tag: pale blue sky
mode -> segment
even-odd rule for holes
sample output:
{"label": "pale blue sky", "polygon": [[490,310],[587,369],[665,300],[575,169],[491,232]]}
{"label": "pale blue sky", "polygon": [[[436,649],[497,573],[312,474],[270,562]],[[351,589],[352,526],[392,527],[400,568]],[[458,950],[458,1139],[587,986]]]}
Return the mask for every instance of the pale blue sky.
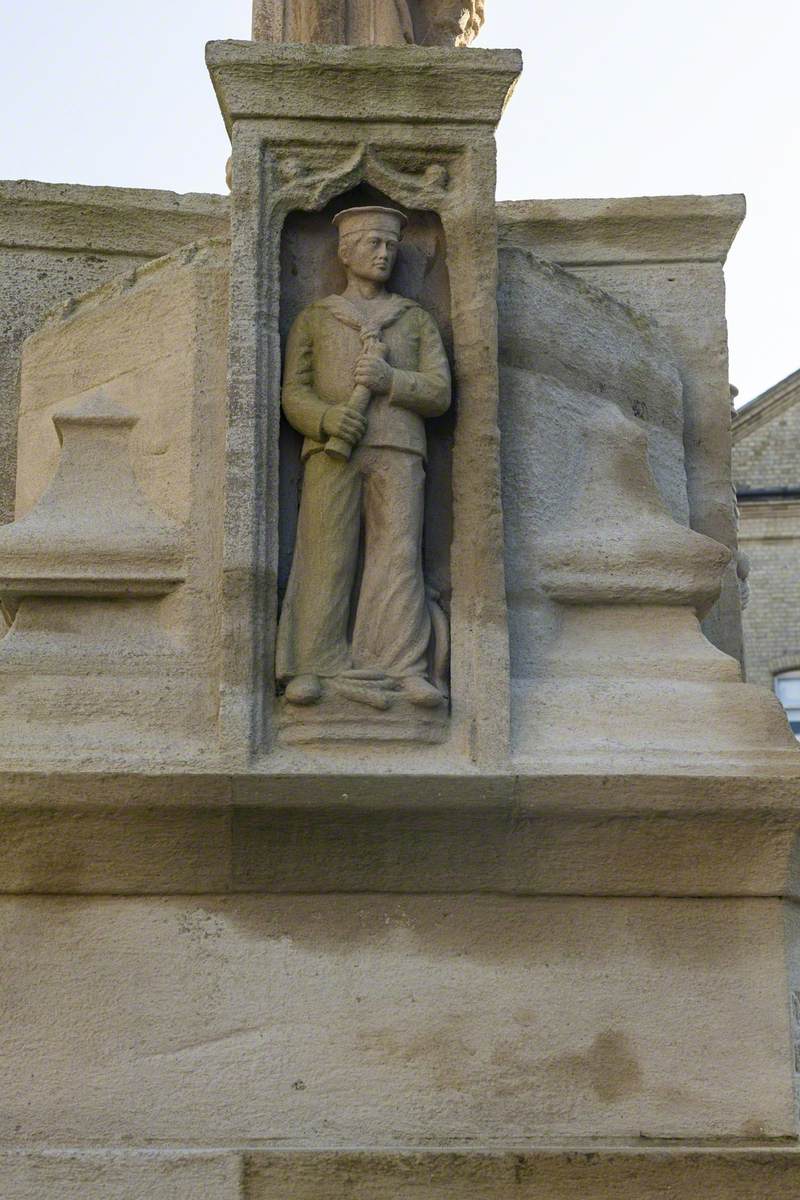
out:
{"label": "pale blue sky", "polygon": [[[499,198],[746,192],[750,213],[730,256],[728,270],[731,376],[746,400],[800,366],[798,323],[800,148],[800,4],[788,0],[674,0],[660,6],[649,0],[566,0],[559,6],[537,0],[487,0],[488,20],[479,44],[522,47],[527,68],[500,130]],[[0,42],[4,52],[0,79],[0,178],[168,188],[180,191],[223,191],[227,140],[202,59],[205,40],[249,35],[250,0],[0,0]]]}

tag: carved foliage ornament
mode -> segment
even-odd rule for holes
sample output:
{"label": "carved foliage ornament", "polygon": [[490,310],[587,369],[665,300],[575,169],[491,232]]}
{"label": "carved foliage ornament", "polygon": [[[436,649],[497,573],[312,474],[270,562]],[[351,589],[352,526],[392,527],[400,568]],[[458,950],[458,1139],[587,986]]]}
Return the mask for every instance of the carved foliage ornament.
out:
{"label": "carved foliage ornament", "polygon": [[411,206],[439,210],[451,184],[452,168],[449,155],[443,154],[432,161],[426,154],[401,155],[384,153],[379,148],[365,145],[333,146],[323,150],[290,144],[282,148],[274,157],[275,180],[269,189],[273,199],[290,198],[293,203],[312,209],[319,208],[335,194],[366,180],[387,193],[396,195]]}

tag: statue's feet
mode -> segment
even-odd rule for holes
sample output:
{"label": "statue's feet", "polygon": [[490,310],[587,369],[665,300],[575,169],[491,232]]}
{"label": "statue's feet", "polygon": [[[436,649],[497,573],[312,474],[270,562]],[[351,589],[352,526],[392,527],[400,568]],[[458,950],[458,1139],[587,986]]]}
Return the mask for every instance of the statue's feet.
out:
{"label": "statue's feet", "polygon": [[402,690],[407,699],[414,705],[425,708],[438,708],[443,702],[444,698],[438,689],[423,676],[413,676],[402,679]]}
{"label": "statue's feet", "polygon": [[382,711],[388,710],[391,706],[398,686],[396,682],[380,672],[363,670],[350,670],[337,677],[333,682],[334,691],[343,698]]}
{"label": "statue's feet", "polygon": [[322,692],[320,680],[316,675],[300,675],[292,679],[287,685],[285,691],[285,697],[288,703],[299,706],[309,706],[315,704],[320,700]]}

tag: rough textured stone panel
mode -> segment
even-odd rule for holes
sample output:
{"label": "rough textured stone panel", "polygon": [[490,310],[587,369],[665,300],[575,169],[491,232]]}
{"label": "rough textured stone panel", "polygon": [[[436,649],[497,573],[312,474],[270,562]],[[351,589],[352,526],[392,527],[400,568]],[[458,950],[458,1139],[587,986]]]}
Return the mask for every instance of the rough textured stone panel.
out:
{"label": "rough textured stone panel", "polygon": [[349,1145],[513,1141],[539,1137],[775,1137],[792,1135],[794,1124],[782,905],[777,901],[522,900],[493,898],[328,896],[323,898],[7,899],[0,902],[3,957],[16,965],[6,1000],[6,1049],[0,1068],[3,1113],[0,1137],[24,1144],[145,1143],[220,1145],[267,1139]]}
{"label": "rough textured stone panel", "polygon": [[0,1152],[0,1192],[5,1200],[240,1200],[242,1168],[240,1158],[235,1154],[99,1151],[52,1151],[46,1153]]}

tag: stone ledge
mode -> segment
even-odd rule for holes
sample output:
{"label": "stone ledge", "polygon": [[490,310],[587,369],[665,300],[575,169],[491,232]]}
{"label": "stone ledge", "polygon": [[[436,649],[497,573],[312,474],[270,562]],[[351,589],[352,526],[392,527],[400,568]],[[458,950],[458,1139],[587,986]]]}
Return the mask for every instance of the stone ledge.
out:
{"label": "stone ledge", "polygon": [[769,1146],[754,1144],[713,1146],[580,1143],[558,1147],[524,1147],[492,1150],[342,1151],[331,1150],[269,1151],[248,1148],[214,1152],[151,1150],[0,1151],[0,1186],[4,1200],[133,1200],[258,1200],[372,1200],[504,1200],[511,1195],[527,1200],[689,1200],[795,1200],[800,1184],[800,1151],[795,1144]]}
{"label": "stone ledge", "polygon": [[382,776],[70,775],[0,775],[0,892],[10,894],[353,893],[492,893],[527,895],[800,897],[797,844],[800,831],[800,777],[494,776],[490,777]]}
{"label": "stone ledge", "polygon": [[715,196],[679,196],[591,199],[559,199],[501,202],[497,206],[499,246],[530,250],[563,266],[575,266],[680,262],[724,262],[733,240],[745,216],[745,198],[735,194]]}
{"label": "stone ledge", "polygon": [[0,182],[0,247],[93,253],[150,259],[159,257],[190,242],[210,236],[229,234],[229,198],[221,195],[184,194],[158,190],[97,187],[22,180]]}

